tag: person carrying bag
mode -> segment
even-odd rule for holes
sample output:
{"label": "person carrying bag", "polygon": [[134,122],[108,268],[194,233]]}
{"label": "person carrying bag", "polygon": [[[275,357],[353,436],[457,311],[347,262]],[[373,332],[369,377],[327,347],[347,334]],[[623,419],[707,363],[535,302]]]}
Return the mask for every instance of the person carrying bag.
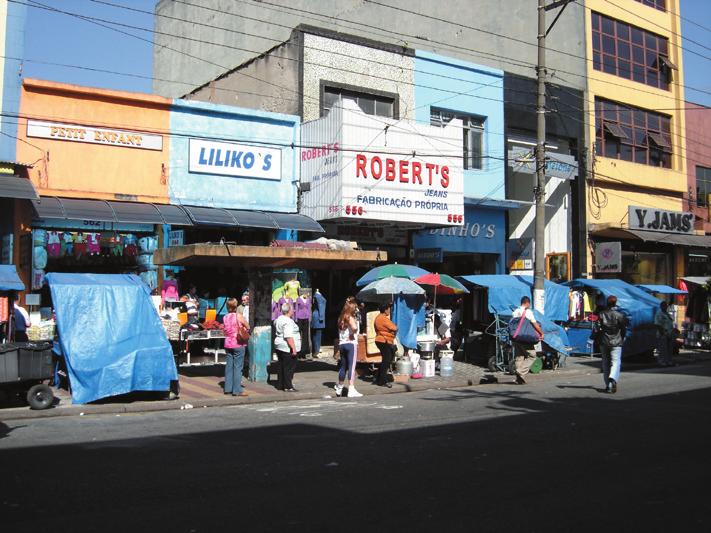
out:
{"label": "person carrying bag", "polygon": [[516,384],[522,385],[527,383],[524,377],[528,373],[536,358],[535,344],[544,339],[544,334],[540,326],[536,320],[530,306],[530,297],[524,296],[521,300],[521,305],[513,312],[511,320],[508,327],[510,336],[512,342],[515,359],[515,366]]}

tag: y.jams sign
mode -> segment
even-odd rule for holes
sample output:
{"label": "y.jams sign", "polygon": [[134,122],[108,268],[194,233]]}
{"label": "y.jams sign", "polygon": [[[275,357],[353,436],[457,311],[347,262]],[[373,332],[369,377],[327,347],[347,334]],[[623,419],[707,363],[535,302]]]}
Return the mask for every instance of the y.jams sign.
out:
{"label": "y.jams sign", "polygon": [[325,117],[302,126],[302,143],[308,147],[302,150],[302,181],[310,184],[309,191],[304,194],[304,213],[319,220],[353,219],[416,223],[431,225],[461,225],[464,220],[461,122],[453,121],[445,128],[364,115],[355,105],[345,101],[342,108],[335,108]]}
{"label": "y.jams sign", "polygon": [[688,212],[680,212],[660,210],[651,208],[646,208],[633,206],[629,206],[628,211],[628,223],[630,229],[678,233],[693,233],[694,215]]}

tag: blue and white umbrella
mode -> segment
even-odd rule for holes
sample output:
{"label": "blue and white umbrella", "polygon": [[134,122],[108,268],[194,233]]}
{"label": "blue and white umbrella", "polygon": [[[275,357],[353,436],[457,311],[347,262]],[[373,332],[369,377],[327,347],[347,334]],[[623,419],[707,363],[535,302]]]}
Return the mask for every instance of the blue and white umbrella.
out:
{"label": "blue and white umbrella", "polygon": [[373,302],[380,302],[389,297],[391,298],[398,294],[411,295],[425,295],[425,290],[409,279],[405,278],[390,276],[372,282],[363,288],[356,296],[359,300]]}

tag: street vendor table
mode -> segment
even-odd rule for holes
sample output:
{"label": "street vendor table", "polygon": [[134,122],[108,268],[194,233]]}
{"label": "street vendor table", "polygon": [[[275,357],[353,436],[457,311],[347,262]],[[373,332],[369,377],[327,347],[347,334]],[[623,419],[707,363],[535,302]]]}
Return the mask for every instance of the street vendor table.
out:
{"label": "street vendor table", "polygon": [[185,356],[186,359],[184,363],[180,363],[180,366],[190,366],[199,365],[202,363],[192,363],[191,358],[190,347],[191,343],[200,342],[207,343],[209,347],[204,348],[203,352],[214,356],[214,364],[220,364],[219,357],[226,355],[223,343],[225,336],[223,330],[204,330],[190,331],[185,329],[180,331],[180,352],[177,356]]}

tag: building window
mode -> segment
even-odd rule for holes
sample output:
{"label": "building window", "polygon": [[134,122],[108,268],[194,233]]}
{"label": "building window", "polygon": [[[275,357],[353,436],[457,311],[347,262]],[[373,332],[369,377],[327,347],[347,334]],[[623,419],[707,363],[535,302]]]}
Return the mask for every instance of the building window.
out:
{"label": "building window", "polygon": [[650,32],[593,12],[592,22],[593,67],[597,70],[658,88],[668,90],[672,77],[672,72],[678,69],[670,59],[667,39]]}
{"label": "building window", "polygon": [[704,207],[709,205],[709,195],[711,195],[711,168],[699,166],[696,166],[696,194],[697,204]]}
{"label": "building window", "polygon": [[459,114],[435,108],[431,108],[431,124],[435,126],[445,127],[452,119],[458,119],[462,120],[463,126],[463,161],[464,169],[476,169],[480,170],[484,168],[484,118],[468,115]]}
{"label": "building window", "polygon": [[393,97],[383,96],[338,88],[337,87],[325,86],[323,90],[321,113],[322,117],[334,106],[338,103],[339,99],[352,101],[366,114],[379,116],[383,117],[394,118],[395,114],[395,100]]}
{"label": "building window", "polygon": [[596,155],[624,160],[648,165],[671,168],[672,145],[671,138],[671,117],[642,109],[625,105],[602,99],[596,97],[595,104],[596,144]]}
{"label": "building window", "polygon": [[666,12],[666,0],[634,0],[645,5],[658,9],[658,10]]}

